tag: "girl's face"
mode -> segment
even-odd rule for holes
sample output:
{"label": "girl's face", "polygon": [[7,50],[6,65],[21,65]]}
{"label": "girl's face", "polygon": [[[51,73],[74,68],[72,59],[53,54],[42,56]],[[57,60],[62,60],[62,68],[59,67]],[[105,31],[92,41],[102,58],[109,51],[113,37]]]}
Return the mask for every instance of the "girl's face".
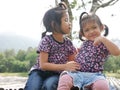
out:
{"label": "girl's face", "polygon": [[67,13],[65,13],[61,19],[61,28],[64,33],[65,34],[69,34],[71,29],[71,24],[69,20],[69,14]]}
{"label": "girl's face", "polygon": [[103,26],[99,26],[96,22],[92,21],[93,22],[87,22],[83,27],[83,34],[85,35],[83,35],[86,39],[94,41],[97,36],[98,38],[101,34],[102,29],[103,31]]}

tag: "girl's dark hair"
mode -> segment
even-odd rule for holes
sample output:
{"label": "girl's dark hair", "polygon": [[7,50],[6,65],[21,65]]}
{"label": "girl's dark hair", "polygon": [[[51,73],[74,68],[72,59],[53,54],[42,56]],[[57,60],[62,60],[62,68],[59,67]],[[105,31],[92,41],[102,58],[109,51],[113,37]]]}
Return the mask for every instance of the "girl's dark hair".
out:
{"label": "girl's dark hair", "polygon": [[105,31],[104,36],[107,36],[109,32],[109,30],[108,26],[104,24],[105,28],[104,27]]}
{"label": "girl's dark hair", "polygon": [[[85,40],[81,37],[84,35],[83,30],[83,25],[84,25],[89,21],[94,21],[100,26],[102,26],[103,25],[101,21],[99,17],[95,14],[89,14],[86,12],[82,12],[84,13],[81,13],[79,20],[80,31],[79,32],[79,38],[82,42],[83,41]],[[104,28],[105,30],[104,36],[107,36],[108,34],[109,29],[107,25],[104,25],[106,27]]]}
{"label": "girl's dark hair", "polygon": [[65,3],[64,2],[60,2],[62,3],[59,3],[57,7],[51,9],[46,12],[43,18],[43,23],[45,27],[46,31],[42,33],[42,39],[46,34],[48,32],[53,32],[54,29],[56,32],[63,32],[61,31],[57,31],[62,29],[60,29],[61,23],[61,19],[63,15],[67,10],[67,7]]}

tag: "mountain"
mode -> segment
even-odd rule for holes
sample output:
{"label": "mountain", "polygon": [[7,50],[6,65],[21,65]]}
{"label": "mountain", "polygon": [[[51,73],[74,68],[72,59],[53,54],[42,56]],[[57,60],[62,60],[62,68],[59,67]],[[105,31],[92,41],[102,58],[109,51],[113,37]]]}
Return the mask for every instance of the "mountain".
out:
{"label": "mountain", "polygon": [[25,50],[29,47],[33,47],[34,48],[38,46],[39,42],[39,40],[35,40],[31,38],[25,37],[24,36],[9,34],[3,33],[1,34],[0,35],[0,52],[5,50],[8,49],[15,49],[13,50],[18,51],[20,49]]}
{"label": "mountain", "polygon": [[[18,35],[16,35],[8,33],[4,33],[0,34],[0,52],[3,51],[7,49],[14,49],[16,51],[21,50],[19,49],[26,50],[27,50],[28,47],[33,47],[34,48],[38,46],[40,40],[38,40],[31,38],[26,37]],[[118,39],[112,39],[112,40],[116,45],[120,47],[120,40]]]}

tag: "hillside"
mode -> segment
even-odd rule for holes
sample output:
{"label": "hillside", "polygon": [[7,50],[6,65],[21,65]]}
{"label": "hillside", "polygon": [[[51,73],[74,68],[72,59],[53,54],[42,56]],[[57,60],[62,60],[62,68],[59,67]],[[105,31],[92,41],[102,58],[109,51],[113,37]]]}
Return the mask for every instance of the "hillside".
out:
{"label": "hillside", "polygon": [[[0,52],[5,50],[8,49],[15,49],[13,50],[18,51],[20,49],[25,50],[29,47],[33,47],[34,48],[38,46],[39,42],[39,40],[35,40],[30,38],[21,36],[10,34],[6,33],[8,34],[4,33],[6,34],[2,33],[4,34],[0,34]],[[120,48],[120,40],[118,39],[112,39],[113,43],[114,41],[116,45],[117,44]]]}
{"label": "hillside", "polygon": [[5,50],[8,49],[15,49],[15,51],[18,51],[20,49],[25,50],[29,47],[33,47],[33,48],[38,46],[39,41],[37,40],[36,40],[26,37],[15,35],[9,34],[11,35],[5,34],[0,34],[0,52]]}

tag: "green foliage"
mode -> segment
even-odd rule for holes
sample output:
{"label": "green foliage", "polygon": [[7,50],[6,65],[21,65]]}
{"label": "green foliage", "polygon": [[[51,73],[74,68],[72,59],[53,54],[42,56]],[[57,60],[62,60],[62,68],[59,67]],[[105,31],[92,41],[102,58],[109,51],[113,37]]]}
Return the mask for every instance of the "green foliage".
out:
{"label": "green foliage", "polygon": [[36,52],[36,48],[33,48],[29,47],[27,51],[21,50],[19,50],[15,55],[14,49],[10,50],[6,50],[6,51],[0,53],[0,72],[28,72],[28,71],[32,65],[36,63],[36,59],[37,55]]}
{"label": "green foliage", "polygon": [[16,72],[18,73],[14,72],[10,73],[11,72],[7,72],[3,73],[0,73],[0,76],[18,76],[27,77],[28,76],[28,72]]}
{"label": "green foliage", "polygon": [[106,72],[105,75],[109,77],[113,77],[118,78],[120,79],[120,74],[118,73],[114,73]]}
{"label": "green foliage", "polygon": [[12,72],[23,72],[27,71],[27,64],[29,63],[25,62],[15,61],[13,64],[12,69],[11,67]]}
{"label": "green foliage", "polygon": [[118,73],[118,72],[120,69],[120,63],[119,59],[120,61],[120,56],[115,57],[117,56],[110,56],[106,62],[105,63],[105,68],[104,66],[105,71],[116,73]]}
{"label": "green foliage", "polygon": [[[36,62],[36,58],[37,60],[38,54],[36,52],[36,48],[29,47],[26,51],[24,50],[20,50],[15,54],[13,49],[11,50],[6,50],[5,52],[1,52],[0,55],[0,72],[28,72],[32,65],[33,66]],[[110,56],[106,62],[105,63],[105,67],[104,65],[105,72],[114,73],[119,73],[120,75],[120,56],[116,57],[117,56]]]}
{"label": "green foliage", "polygon": [[0,53],[0,59],[1,61],[4,57],[2,53]]}
{"label": "green foliage", "polygon": [[0,72],[5,72],[6,70],[6,66],[4,65],[0,65]]}
{"label": "green foliage", "polygon": [[13,57],[15,56],[15,50],[13,49],[8,49],[4,51],[4,54],[6,58]]}
{"label": "green foliage", "polygon": [[77,0],[73,0],[70,5],[71,10],[72,9],[75,8],[76,4],[77,4]]}
{"label": "green foliage", "polygon": [[19,50],[16,56],[16,60],[17,59],[21,61],[24,61],[25,60],[26,52],[23,50]]}

